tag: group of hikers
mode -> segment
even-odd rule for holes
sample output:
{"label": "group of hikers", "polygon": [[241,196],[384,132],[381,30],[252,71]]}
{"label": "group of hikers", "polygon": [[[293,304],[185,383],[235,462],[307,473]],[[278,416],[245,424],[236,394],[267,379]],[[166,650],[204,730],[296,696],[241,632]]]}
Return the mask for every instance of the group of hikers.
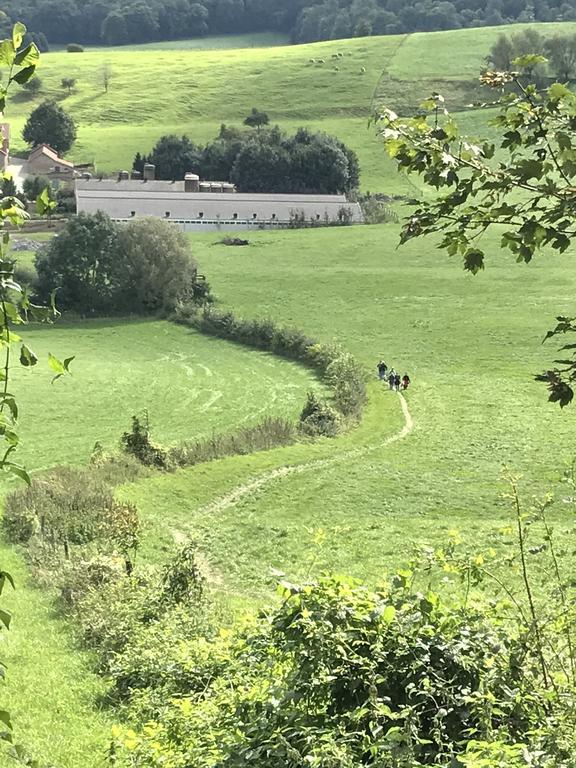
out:
{"label": "group of hikers", "polygon": [[381,359],[377,366],[379,379],[382,381],[387,381],[391,391],[398,391],[401,389],[406,390],[410,383],[410,378],[406,372],[402,377],[392,368],[389,369],[386,363]]}

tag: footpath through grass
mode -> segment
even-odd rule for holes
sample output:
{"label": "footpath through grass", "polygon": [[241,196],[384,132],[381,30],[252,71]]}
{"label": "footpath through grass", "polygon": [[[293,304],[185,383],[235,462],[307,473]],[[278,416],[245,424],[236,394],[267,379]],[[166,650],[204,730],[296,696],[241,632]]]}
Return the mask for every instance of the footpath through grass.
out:
{"label": "footpath through grass", "polygon": [[[335,442],[220,462],[164,478],[145,480],[127,491],[149,522],[148,558],[157,559],[156,547],[167,546],[174,529],[194,537],[226,590],[238,593],[267,593],[273,568],[299,578],[308,571],[315,529],[325,530],[325,542],[315,555],[315,569],[329,568],[374,580],[409,556],[413,545],[442,541],[450,529],[459,528],[467,541],[479,547],[501,543],[498,531],[508,522],[509,510],[501,500],[503,464],[526,475],[526,494],[546,492],[572,458],[573,412],[546,403],[546,390],[532,379],[551,362],[555,349],[540,343],[555,314],[570,311],[575,280],[566,269],[568,256],[544,256],[526,268],[499,254],[495,238],[492,262],[485,273],[474,278],[426,241],[397,249],[398,228],[389,226],[251,234],[251,245],[239,254],[213,244],[214,236],[191,237],[193,250],[224,305],[248,316],[266,314],[341,343],[374,370],[380,356],[414,379],[407,398],[415,421],[415,431],[404,440],[381,448],[377,445],[400,425],[401,417],[397,398],[374,384],[367,419],[356,433]],[[209,502],[275,467],[315,459],[320,451],[345,452],[347,440],[359,441],[371,450],[310,471],[280,477],[222,509]],[[571,516],[560,504],[556,510],[558,526],[571,527]],[[157,518],[156,510],[170,508],[168,529]]]}
{"label": "footpath through grass", "polygon": [[[171,443],[255,423],[267,415],[296,418],[309,388],[322,388],[310,372],[288,361],[197,334],[191,330],[162,321],[88,321],[24,330],[27,342],[42,361],[35,370],[14,369],[14,384],[21,408],[22,460],[32,471],[60,464],[87,463],[96,439],[108,450],[117,450],[121,433],[130,427],[131,416],[148,408],[155,439]],[[7,685],[2,688],[3,701],[13,714],[17,740],[31,750],[43,768],[102,768],[113,715],[108,708],[99,709],[96,701],[106,686],[93,672],[90,655],[79,652],[69,625],[56,614],[52,595],[32,585],[23,561],[14,549],[0,542],[0,563],[16,578],[17,590],[2,603],[14,611],[14,620],[1,654],[8,667]],[[53,384],[45,361],[49,350],[60,357],[74,354],[73,375]],[[165,551],[157,558],[164,562],[169,554]],[[157,509],[157,523],[166,511]]]}

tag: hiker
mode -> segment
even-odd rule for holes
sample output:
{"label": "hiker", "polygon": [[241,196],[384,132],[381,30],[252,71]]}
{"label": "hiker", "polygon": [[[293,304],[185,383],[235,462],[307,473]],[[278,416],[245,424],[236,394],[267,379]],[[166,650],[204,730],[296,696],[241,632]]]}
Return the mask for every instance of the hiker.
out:
{"label": "hiker", "polygon": [[406,372],[402,378],[401,385],[403,390],[407,389],[410,383],[410,379],[407,373],[406,375]]}
{"label": "hiker", "polygon": [[395,391],[399,391],[401,383],[401,379],[400,375],[396,372],[394,379],[394,387]]}
{"label": "hiker", "polygon": [[386,378],[387,366],[385,362],[381,360],[378,364],[377,368],[378,370],[378,375],[380,380],[385,380]]}
{"label": "hiker", "polygon": [[394,369],[392,367],[389,372],[388,377],[389,389],[393,391],[395,384],[395,378],[397,374],[396,373]]}

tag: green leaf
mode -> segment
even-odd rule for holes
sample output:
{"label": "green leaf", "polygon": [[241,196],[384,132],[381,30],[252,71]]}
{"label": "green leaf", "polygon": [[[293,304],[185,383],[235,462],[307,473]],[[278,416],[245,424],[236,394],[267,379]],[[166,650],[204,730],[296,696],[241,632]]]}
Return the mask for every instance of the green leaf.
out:
{"label": "green leaf", "polygon": [[544,56],[536,54],[527,54],[518,57],[512,61],[513,66],[519,69],[528,70],[534,68],[536,65],[545,63],[548,61]]}
{"label": "green leaf", "polygon": [[23,466],[19,465],[9,462],[5,462],[4,467],[9,473],[14,475],[25,482],[27,485],[31,485],[31,480],[29,474]]}
{"label": "green leaf", "polygon": [[551,101],[557,102],[566,96],[570,94],[570,90],[566,85],[559,83],[554,83],[549,87],[548,92],[548,96]]}
{"label": "green leaf", "polygon": [[476,274],[481,270],[484,269],[484,252],[478,249],[471,248],[466,251],[464,255],[464,265],[466,270]]}
{"label": "green leaf", "polygon": [[37,66],[40,60],[40,54],[37,47],[33,42],[14,57],[14,65],[21,67]]}
{"label": "green leaf", "polygon": [[74,356],[66,359],[63,362],[50,353],[48,362],[50,367],[56,374],[52,380],[52,382],[56,381],[60,377],[70,372],[69,369],[70,363],[74,360]]}
{"label": "green leaf", "polygon": [[50,191],[48,187],[46,187],[41,194],[37,196],[36,205],[36,210],[38,214],[42,216],[54,210],[56,206],[56,202],[50,199]]}
{"label": "green leaf", "polygon": [[392,605],[388,605],[384,610],[382,617],[384,622],[388,625],[392,623],[396,615],[396,608]]}
{"label": "green leaf", "polygon": [[0,65],[5,65],[10,67],[13,65],[15,57],[15,51],[14,46],[11,40],[6,39],[0,42]]}
{"label": "green leaf", "polygon": [[21,70],[17,73],[11,78],[11,82],[14,81],[21,85],[29,81],[35,73],[36,67],[32,65],[25,68]]}
{"label": "green leaf", "polygon": [[31,367],[35,365],[38,361],[38,357],[36,355],[27,345],[23,344],[21,348],[20,357],[20,362],[23,366],[27,367]]}
{"label": "green leaf", "polygon": [[10,613],[9,612],[2,609],[0,609],[0,623],[5,626],[6,629],[9,629],[12,617]]}
{"label": "green leaf", "polygon": [[15,22],[12,32],[12,42],[15,49],[18,50],[22,44],[24,36],[26,33],[26,26],[20,22]]}

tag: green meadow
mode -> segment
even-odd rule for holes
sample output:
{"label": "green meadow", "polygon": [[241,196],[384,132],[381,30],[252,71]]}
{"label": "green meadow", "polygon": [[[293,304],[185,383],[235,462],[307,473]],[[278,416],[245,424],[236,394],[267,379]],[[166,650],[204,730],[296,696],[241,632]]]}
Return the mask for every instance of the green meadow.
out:
{"label": "green meadow", "polygon": [[[414,186],[396,174],[392,163],[384,156],[368,120],[376,104],[384,103],[401,110],[413,109],[433,91],[446,92],[449,107],[462,109],[479,93],[475,81],[490,47],[503,28],[486,28],[446,32],[339,40],[305,45],[271,47],[278,37],[222,38],[164,44],[104,49],[88,49],[83,53],[52,52],[43,56],[39,73],[43,88],[33,99],[23,92],[16,95],[10,113],[15,152],[24,147],[19,136],[26,118],[39,101],[48,97],[59,99],[79,124],[78,140],[70,156],[77,162],[94,162],[98,170],[106,173],[129,167],[136,151],[149,151],[162,133],[187,134],[201,144],[216,136],[221,123],[239,124],[254,105],[268,112],[272,121],[291,131],[302,125],[337,135],[357,151],[362,167],[362,188],[394,194],[414,194]],[[78,80],[71,96],[61,86],[63,76]],[[110,70],[110,90],[105,94],[101,77],[103,65]],[[559,25],[537,25],[553,34]],[[562,29],[572,29],[574,25],[565,23]],[[218,49],[229,40],[228,49]],[[245,39],[246,48],[236,48]]]}
{"label": "green meadow", "polygon": [[[497,233],[488,240],[490,256],[486,271],[474,278],[427,240],[398,248],[399,227],[392,225],[249,233],[250,247],[231,248],[218,244],[219,233],[189,236],[191,250],[211,284],[219,306],[247,317],[266,316],[301,329],[322,341],[336,341],[355,355],[370,373],[369,402],[361,425],[336,439],[307,442],[252,455],[232,457],[169,474],[157,474],[121,488],[118,493],[136,503],[145,524],[141,563],[162,564],[188,537],[196,542],[214,595],[230,613],[269,600],[279,571],[295,579],[327,569],[377,581],[411,554],[414,545],[441,542],[455,528],[469,545],[505,547],[509,510],[503,498],[502,467],[521,474],[526,500],[552,490],[558,498],[551,515],[559,532],[572,530],[573,509],[558,480],[573,458],[574,411],[546,403],[546,389],[533,378],[554,359],[554,345],[540,343],[557,314],[572,314],[576,282],[569,268],[573,254],[545,254],[526,267],[500,253]],[[348,40],[300,46],[219,50],[148,46],[45,55],[42,66],[43,96],[57,95],[80,123],[74,159],[93,159],[103,171],[128,166],[135,151],[149,149],[161,132],[185,132],[200,143],[215,134],[221,122],[238,122],[256,104],[287,129],[306,124],[338,135],[360,153],[364,188],[412,195],[417,186],[397,174],[367,122],[372,103],[382,101],[408,109],[442,81],[449,91],[468,131],[481,133],[478,114],[465,109],[470,84],[499,28],[457,32]],[[135,413],[148,409],[154,438],[165,445],[255,422],[267,414],[296,418],[308,389],[323,386],[298,365],[157,320],[66,320],[53,327],[27,329],[25,338],[40,358],[75,355],[72,376],[52,384],[46,366],[15,374],[21,412],[22,459],[34,472],[61,463],[86,463],[97,440],[112,451]],[[101,767],[111,724],[118,715],[100,704],[105,685],[93,673],[90,656],[78,650],[71,628],[57,615],[50,595],[33,587],[19,552],[2,543],[0,555],[17,577],[18,591],[8,598],[16,617],[3,653],[10,673],[2,694],[16,721],[16,736],[42,758],[42,768]],[[413,380],[406,395],[409,419],[398,398],[376,381],[376,363],[381,357]],[[17,98],[15,132],[37,101]],[[104,94],[97,78],[104,62],[113,72],[109,93]],[[66,98],[58,85],[65,74],[77,77],[75,93]],[[27,251],[18,258],[29,265],[33,256]]]}

